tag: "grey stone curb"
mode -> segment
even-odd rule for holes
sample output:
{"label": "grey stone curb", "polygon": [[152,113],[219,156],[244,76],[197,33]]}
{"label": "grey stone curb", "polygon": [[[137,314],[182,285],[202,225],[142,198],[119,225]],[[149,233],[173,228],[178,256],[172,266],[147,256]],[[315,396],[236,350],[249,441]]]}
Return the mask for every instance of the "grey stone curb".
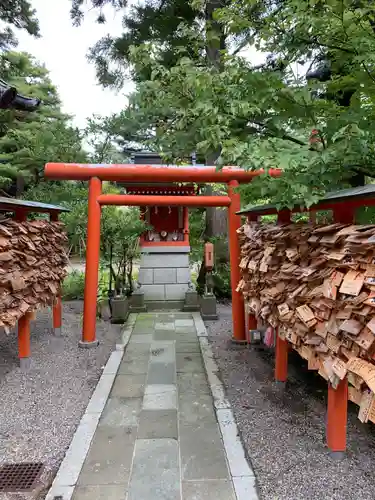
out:
{"label": "grey stone curb", "polygon": [[124,351],[130,339],[131,334],[135,324],[138,314],[139,313],[130,313],[127,321],[123,330],[122,329],[121,338],[121,342],[120,344],[116,344],[116,350],[119,351]]}
{"label": "grey stone curb", "polygon": [[254,473],[246,458],[244,449],[239,434],[231,406],[225,395],[225,390],[219,376],[219,370],[213,355],[212,349],[209,343],[207,331],[203,321],[199,313],[193,313],[193,317],[200,345],[202,355],[208,380],[213,398],[215,411],[220,430],[237,500],[259,500],[256,488],[256,481]]}
{"label": "grey stone curb", "polygon": [[[116,350],[112,352],[104,368],[103,372],[93,393],[83,416],[73,437],[73,438],[45,500],[64,500],[71,500],[78,478],[87,455],[101,416],[108,398],[126,347],[136,320],[137,314],[131,314],[122,334],[122,343],[116,345]],[[130,332],[128,336],[128,329]]]}

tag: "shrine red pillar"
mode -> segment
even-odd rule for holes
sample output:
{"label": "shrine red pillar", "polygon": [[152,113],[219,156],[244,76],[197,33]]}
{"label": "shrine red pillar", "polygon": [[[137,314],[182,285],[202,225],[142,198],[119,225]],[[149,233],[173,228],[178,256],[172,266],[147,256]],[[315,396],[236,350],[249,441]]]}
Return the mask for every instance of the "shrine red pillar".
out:
{"label": "shrine red pillar", "polygon": [[[277,327],[276,332],[276,341],[275,364],[275,382],[284,384],[287,380],[288,368],[288,344],[287,340],[283,339],[279,336],[279,330]],[[277,224],[291,224],[291,212],[288,210],[283,210],[278,213]]]}
{"label": "shrine red pillar", "polygon": [[184,238],[184,242],[187,244],[185,245],[189,245],[189,216],[188,207],[183,207],[183,226]]}
{"label": "shrine red pillar", "polygon": [[[348,392],[348,381],[346,376],[339,384],[335,390],[328,381],[328,399],[327,408],[326,435],[327,445],[330,451],[333,455],[342,456],[346,449],[347,431]],[[350,224],[355,223],[355,210],[349,205],[340,205],[333,207],[333,214],[334,222],[346,224]]]}
{"label": "shrine red pillar", "polygon": [[98,178],[92,177],[89,182],[88,216],[86,254],[85,280],[84,301],[83,326],[82,339],[79,344],[82,347],[88,348],[97,346],[98,342],[96,338],[97,291],[98,287],[99,255],[100,257],[100,229],[101,207],[97,200],[101,194],[102,188],[102,181]]}
{"label": "shrine red pillar", "polygon": [[240,280],[240,270],[239,266],[240,256],[240,249],[239,236],[237,231],[241,226],[241,217],[235,213],[241,209],[240,202],[240,194],[234,190],[240,185],[237,181],[229,181],[228,194],[231,200],[231,204],[228,208],[228,224],[230,259],[232,299],[233,342],[241,344],[247,343],[246,332],[244,304],[243,296],[241,292],[237,292],[236,289]]}

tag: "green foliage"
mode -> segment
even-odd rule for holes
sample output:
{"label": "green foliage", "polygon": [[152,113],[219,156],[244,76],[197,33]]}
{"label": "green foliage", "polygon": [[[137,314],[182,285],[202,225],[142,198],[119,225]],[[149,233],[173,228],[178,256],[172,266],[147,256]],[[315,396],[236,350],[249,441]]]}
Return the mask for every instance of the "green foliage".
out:
{"label": "green foliage", "polygon": [[213,273],[214,288],[214,292],[215,296],[219,299],[224,299],[231,298],[232,293],[231,289],[230,274],[230,267],[229,263],[220,263],[215,269]]}
{"label": "green foliage", "polygon": [[31,2],[24,0],[2,0],[0,3],[0,19],[2,23],[2,28],[0,32],[0,49],[3,50],[7,49],[11,46],[15,46],[17,44],[17,40],[12,29],[13,28],[24,30],[31,35],[35,36],[39,36],[39,26],[35,11],[31,6]]}
{"label": "green foliage", "polygon": [[[66,226],[70,247],[70,253],[83,253],[87,235],[88,203],[88,184],[74,181],[56,182],[43,182],[27,191],[24,197],[37,201],[60,205],[70,209],[70,212],[61,214],[60,218]],[[102,256],[105,260],[109,260],[111,244],[115,261],[122,254],[123,246],[129,247],[129,255],[135,256],[139,234],[145,229],[144,223],[139,218],[139,212],[136,208],[108,206],[103,208],[101,219],[101,246]],[[119,189],[108,182],[103,182],[103,194],[119,194]]]}
{"label": "green foliage", "polygon": [[85,246],[87,226],[87,213],[88,189],[86,183],[77,182],[73,181],[57,182],[46,181],[32,187],[24,194],[24,198],[45,203],[60,205],[69,209],[72,211],[60,214],[60,220],[65,224],[69,242],[69,253],[83,255],[85,251]]}
{"label": "green foliage", "polygon": [[[221,236],[208,239],[214,244],[215,254],[215,265],[213,273],[214,293],[217,298],[222,299],[231,297],[230,273],[230,266],[228,262],[228,244],[226,236]],[[190,259],[192,263],[201,267],[203,260],[204,248],[203,237],[205,230],[205,213],[203,209],[191,209],[189,212],[189,228],[190,232],[189,237],[191,250],[190,255]],[[197,283],[197,274],[192,271],[192,279],[197,285],[198,291],[201,295],[204,291],[204,283]]]}
{"label": "green foliage", "polygon": [[87,156],[82,149],[81,142],[81,133],[69,124],[70,117],[62,113],[60,108],[61,104],[55,87],[50,80],[48,70],[37,62],[33,57],[26,53],[7,52],[0,54],[0,78],[15,86],[20,94],[41,99],[42,104],[38,110],[33,112],[22,112],[14,110],[0,110],[0,188],[7,189],[17,185],[17,190],[13,189],[13,194],[21,194],[24,188],[40,182],[43,177],[43,169],[46,162],[52,160],[58,162],[83,162],[87,160]]}
{"label": "green foliage", "polygon": [[116,207],[105,207],[103,210],[101,246],[103,262],[108,263],[114,282],[114,288],[117,295],[130,295],[133,291],[133,262],[138,253],[138,247],[139,237],[146,227],[144,223],[139,217],[139,209],[131,207],[118,208]]}
{"label": "green foliage", "polygon": [[[183,0],[148,0],[138,3],[131,3],[121,0],[103,0],[99,2],[95,0],[88,0],[86,4],[88,9],[97,9],[99,23],[105,22],[105,17],[103,11],[105,4],[111,5],[122,13],[123,33],[119,36],[113,36],[109,34],[98,41],[90,51],[89,58],[95,65],[99,81],[104,86],[114,86],[121,87],[130,73],[134,80],[149,79],[152,69],[149,65],[145,65],[139,70],[134,70],[130,56],[133,45],[138,46],[144,43],[153,42],[163,47],[159,60],[161,64],[170,67],[175,65],[179,57],[179,47],[186,47],[190,57],[196,59],[199,55],[196,50],[195,46],[180,27],[182,21],[199,32],[199,23],[204,16],[193,9],[189,1]],[[82,0],[72,0],[72,20],[79,25],[85,14]]]}
{"label": "green foliage", "polygon": [[63,300],[83,300],[84,292],[85,277],[85,273],[75,270],[72,273],[68,274],[64,280],[62,287],[62,296]]}
{"label": "green foliage", "polygon": [[[220,52],[220,65],[209,66],[204,59],[204,30],[196,28],[195,21],[180,26],[178,32],[184,36],[173,49],[174,53],[171,64],[165,64],[165,45],[145,29],[142,37],[127,33],[126,51],[121,52],[121,43],[115,45],[119,52],[115,55],[112,42],[108,44],[108,62],[125,61],[139,77],[136,92],[131,96],[128,108],[121,114],[123,125],[122,133],[126,135],[137,123],[138,135],[146,138],[146,144],[173,158],[180,158],[194,150],[206,157],[213,151],[220,151],[218,165],[235,164],[250,169],[281,167],[284,175],[279,179],[272,179],[266,174],[241,189],[245,203],[261,198],[271,200],[281,206],[288,206],[296,199],[303,199],[309,206],[327,191],[346,186],[358,171],[375,177],[375,122],[374,98],[375,94],[374,58],[375,48],[375,5],[371,2],[334,0],[266,2],[259,0],[220,3],[223,8],[216,8],[212,17],[226,35],[226,47]],[[315,65],[327,57],[334,77],[326,82],[305,80],[306,69],[300,63]],[[272,59],[257,68],[237,51],[250,45],[272,54]],[[309,146],[311,129],[318,129],[320,141],[315,148]],[[200,2],[194,2],[197,8],[195,20],[200,18],[204,5]],[[349,106],[339,105],[350,90]],[[138,26],[146,27],[140,16]],[[194,56],[189,53],[190,47],[194,47]],[[117,69],[122,76],[121,62]]]}
{"label": "green foliage", "polygon": [[138,247],[139,237],[146,227],[144,223],[139,217],[139,209],[131,207],[118,208],[116,207],[105,207],[103,210],[102,231],[101,246],[103,262],[108,263],[114,282],[114,288],[117,295],[130,295],[133,291],[133,262],[138,253]]}
{"label": "green foliage", "polygon": [[115,164],[120,163],[124,163],[129,159],[124,150],[124,142],[120,140],[119,134],[121,127],[121,120],[119,116],[114,114],[109,116],[94,115],[88,119],[84,134],[86,141],[92,152],[90,156],[93,163],[111,163]]}
{"label": "green foliage", "polygon": [[359,224],[374,224],[375,222],[375,207],[371,206],[373,207],[363,207],[357,210],[356,217],[356,222]]}
{"label": "green foliage", "polygon": [[[62,287],[62,296],[63,300],[83,300],[84,296],[85,282],[85,272],[74,270],[68,274],[64,280]],[[108,295],[109,277],[109,272],[101,267],[100,266],[98,281],[98,289],[97,298],[99,303],[103,300],[107,299]]]}
{"label": "green foliage", "polygon": [[205,226],[205,214],[204,209],[189,209],[189,238],[191,251],[190,254],[190,260],[194,263],[201,262],[204,254],[203,238]]}

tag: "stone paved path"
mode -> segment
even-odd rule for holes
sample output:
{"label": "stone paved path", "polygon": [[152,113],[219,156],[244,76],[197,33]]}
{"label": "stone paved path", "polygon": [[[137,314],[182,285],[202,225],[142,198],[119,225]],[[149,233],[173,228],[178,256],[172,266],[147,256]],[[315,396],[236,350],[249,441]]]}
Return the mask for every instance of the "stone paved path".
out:
{"label": "stone paved path", "polygon": [[110,394],[74,491],[73,500],[236,500],[210,391],[207,381],[194,322],[190,313],[139,314]]}

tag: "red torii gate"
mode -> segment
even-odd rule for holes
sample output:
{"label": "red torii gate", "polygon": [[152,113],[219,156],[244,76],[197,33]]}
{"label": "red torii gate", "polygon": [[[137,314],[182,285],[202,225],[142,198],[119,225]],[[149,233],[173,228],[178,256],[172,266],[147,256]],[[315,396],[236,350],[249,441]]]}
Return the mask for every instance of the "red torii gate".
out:
{"label": "red torii gate", "polygon": [[[234,190],[241,183],[250,183],[254,177],[265,172],[261,171],[246,171],[237,167],[225,167],[220,171],[211,166],[201,167],[190,166],[182,167],[162,165],[106,164],[81,164],[47,163],[45,167],[45,177],[57,180],[89,180],[88,216],[83,327],[81,347],[97,346],[98,342],[96,338],[96,318],[100,241],[101,205],[123,205],[144,206],[163,205],[204,207],[211,206],[228,207],[228,219],[232,299],[233,341],[246,342],[245,318],[243,296],[235,290],[240,279],[239,266],[240,248],[237,230],[241,224],[241,217],[235,213],[240,210],[240,194]],[[102,181],[132,182],[136,181],[149,182],[174,182],[223,183],[228,184],[228,196],[162,196],[102,194]],[[277,177],[281,175],[281,170],[275,169],[269,171],[270,176]]]}

